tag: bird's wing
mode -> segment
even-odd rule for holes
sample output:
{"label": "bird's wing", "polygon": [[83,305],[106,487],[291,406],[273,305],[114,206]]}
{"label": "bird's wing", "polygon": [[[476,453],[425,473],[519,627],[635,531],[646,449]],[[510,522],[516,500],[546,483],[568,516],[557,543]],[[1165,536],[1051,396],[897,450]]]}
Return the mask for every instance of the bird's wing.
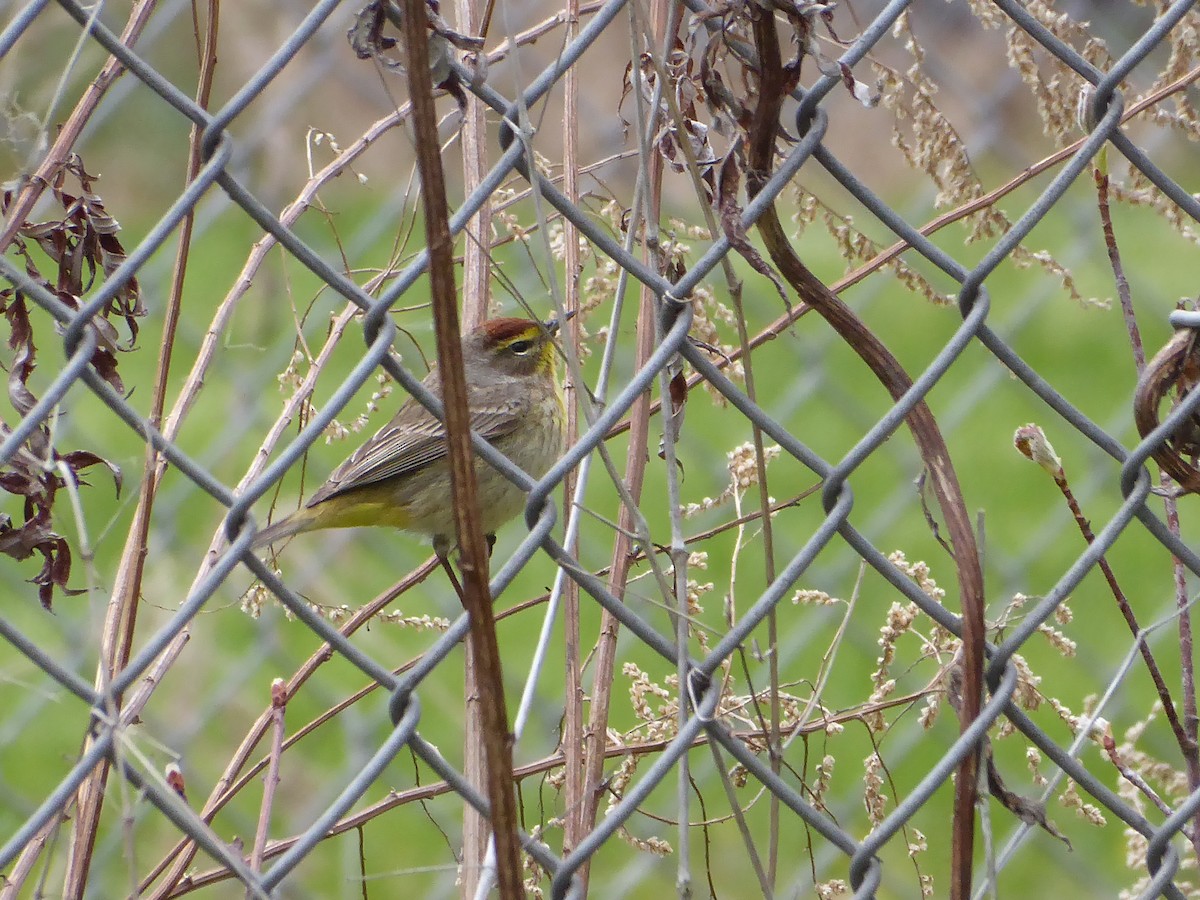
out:
{"label": "bird's wing", "polygon": [[[412,473],[445,458],[447,454],[444,425],[411,398],[401,408],[394,418],[336,469],[325,484],[312,496],[307,505],[312,506],[340,494]],[[528,397],[471,407],[471,427],[489,442],[511,433],[522,419],[530,403]]]}

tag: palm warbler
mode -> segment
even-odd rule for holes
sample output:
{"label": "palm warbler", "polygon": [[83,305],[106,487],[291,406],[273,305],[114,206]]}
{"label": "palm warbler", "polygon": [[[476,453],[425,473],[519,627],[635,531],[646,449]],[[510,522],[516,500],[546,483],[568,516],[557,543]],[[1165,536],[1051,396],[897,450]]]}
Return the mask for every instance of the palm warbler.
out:
{"label": "palm warbler", "polygon": [[[251,545],[256,548],[302,532],[319,529],[360,526],[388,526],[432,537],[435,549],[443,556],[454,542],[455,528],[444,425],[412,398],[407,399],[392,420],[341,464],[301,509],[259,532]],[[566,438],[566,406],[557,376],[556,351],[552,339],[559,322],[540,323],[520,318],[498,318],[487,321],[463,338],[462,348],[471,427],[532,477],[541,477],[563,452]],[[491,544],[497,528],[523,510],[525,493],[480,458],[474,459],[482,524]],[[422,384],[436,396],[441,397],[440,377],[435,365]]]}

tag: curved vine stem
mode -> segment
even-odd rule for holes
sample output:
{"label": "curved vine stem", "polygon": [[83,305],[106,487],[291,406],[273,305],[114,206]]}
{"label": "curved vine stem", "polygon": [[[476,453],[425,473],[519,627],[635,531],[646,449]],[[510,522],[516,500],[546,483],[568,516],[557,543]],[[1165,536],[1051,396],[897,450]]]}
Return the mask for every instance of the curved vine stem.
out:
{"label": "curved vine stem", "polygon": [[[983,689],[984,653],[984,596],[982,570],[973,529],[946,443],[929,407],[923,400],[914,407],[905,419],[925,465],[952,542],[962,608],[962,700],[959,726],[964,731],[979,714]],[[864,361],[894,399],[899,399],[911,386],[913,381],[893,354],[838,296],[805,266],[790,244],[773,203],[758,220],[757,227],[775,267],[804,303],[814,309]],[[747,136],[747,189],[752,197],[770,177],[781,108],[798,73],[799,61],[783,65],[774,15],[764,12],[754,17],[754,37],[759,63],[758,103],[752,113]],[[978,764],[978,753],[965,756],[956,779],[952,839],[951,898],[970,897]]]}

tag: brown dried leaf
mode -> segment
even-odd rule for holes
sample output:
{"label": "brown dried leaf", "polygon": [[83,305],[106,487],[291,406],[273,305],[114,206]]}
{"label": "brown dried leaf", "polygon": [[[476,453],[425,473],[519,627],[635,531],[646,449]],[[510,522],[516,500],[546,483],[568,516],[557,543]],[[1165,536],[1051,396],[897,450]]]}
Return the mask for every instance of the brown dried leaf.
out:
{"label": "brown dried leaf", "polygon": [[984,747],[989,788],[991,793],[1002,805],[1025,823],[1038,826],[1051,835],[1062,841],[1069,850],[1074,850],[1070,840],[1047,818],[1044,803],[1021,796],[1010,790],[1004,782],[995,764],[991,748],[990,738]]}
{"label": "brown dried leaf", "polygon": [[671,413],[669,419],[674,427],[676,437],[678,437],[683,418],[684,410],[688,394],[688,387],[687,380],[683,373],[682,366],[678,366],[669,382],[669,390],[671,405]]}
{"label": "brown dried leaf", "polygon": [[12,494],[22,496],[32,496],[42,491],[42,486],[38,480],[30,478],[24,471],[11,471],[0,473],[0,489]]}
{"label": "brown dried leaf", "polygon": [[93,355],[91,362],[92,366],[103,379],[112,386],[114,390],[121,394],[125,393],[124,384],[117,371],[117,360],[114,354],[101,348],[97,348]]}
{"label": "brown dried leaf", "polygon": [[[92,189],[96,178],[86,171],[79,156],[72,154],[52,179],[53,193],[65,213],[59,221],[23,225],[21,234],[33,237],[58,265],[56,290],[77,299],[93,287],[98,270],[108,279],[126,259],[126,253],[117,235],[120,229],[119,222],[108,213],[102,198]],[[135,277],[130,277],[120,285],[104,312],[104,316],[115,315],[124,318],[130,333],[128,345],[121,349],[132,349],[138,333],[136,319],[145,315],[146,310],[141,300],[139,283]],[[79,194],[68,192],[63,187],[69,174],[80,184]]]}
{"label": "brown dried leaf", "polygon": [[117,495],[119,496],[123,485],[123,473],[119,466],[89,451],[79,450],[62,455],[61,460],[69,466],[78,479],[79,472],[96,465],[102,465],[108,469],[113,478]]}
{"label": "brown dried leaf", "polygon": [[10,399],[17,412],[23,416],[35,405],[37,399],[27,387],[27,380],[36,367],[36,349],[32,337],[33,332],[24,298],[20,293],[5,292],[9,295],[2,300],[5,314],[10,326],[9,345],[16,352],[9,366],[8,388]]}
{"label": "brown dried leaf", "polygon": [[13,406],[22,417],[38,402],[26,383],[28,378],[35,368],[33,343],[29,342],[18,348],[16,355],[11,363],[8,381],[8,393]]}
{"label": "brown dried leaf", "polygon": [[[23,223],[12,245],[13,254],[24,261],[26,274],[70,309],[79,310],[98,277],[110,279],[127,257],[117,235],[120,227],[93,189],[95,178],[87,173],[78,156],[71,156],[47,181],[63,212],[59,219],[36,223]],[[37,585],[40,603],[49,610],[56,589],[68,595],[80,593],[69,588],[72,557],[67,541],[53,530],[53,506],[64,481],[55,467],[60,462],[69,467],[77,484],[86,485],[79,473],[100,464],[108,469],[120,491],[122,474],[116,466],[90,450],[76,450],[61,456],[52,446],[50,428],[41,422],[24,444],[0,469],[0,490],[23,499],[23,522],[17,525],[10,516],[0,517],[0,553],[21,561],[38,554],[43,566],[30,582]],[[145,314],[136,279],[130,278],[119,286],[103,311],[88,323],[98,341],[91,363],[97,372],[118,391],[125,392],[117,371],[118,351],[133,348],[138,333],[136,318]],[[0,309],[8,326],[8,345],[12,352],[7,379],[9,400],[17,414],[24,417],[38,401],[28,382],[36,367],[35,318],[25,296],[12,289],[0,290]],[[11,188],[0,190],[0,213],[7,212],[15,196]],[[130,338],[124,346],[111,316],[124,318]],[[38,265],[48,259],[54,270],[43,274]],[[10,428],[0,420],[0,438],[12,433]],[[78,182],[78,188],[67,188],[68,182]]]}
{"label": "brown dried leaf", "polygon": [[[665,442],[668,435],[674,444],[678,444],[683,428],[688,390],[687,380],[683,373],[683,368],[678,356],[669,366],[668,371],[670,376],[668,382],[669,413],[664,416],[664,437],[660,440],[659,459],[666,459]],[[676,462],[682,474],[683,466],[677,455]]]}
{"label": "brown dried leaf", "polygon": [[[403,11],[393,0],[372,0],[357,13],[353,24],[347,32],[347,39],[359,59],[372,59],[392,71],[404,71],[405,61],[401,45],[396,39],[384,34],[384,25],[389,23],[398,29],[403,29]],[[445,90],[455,98],[461,111],[466,109],[466,97],[457,75],[450,66],[454,58],[453,47],[474,53],[482,49],[484,42],[482,38],[463,34],[453,30],[439,14],[437,0],[426,0],[427,26],[431,33],[428,38],[429,68],[435,87]]]}
{"label": "brown dried leaf", "polygon": [[[1073,850],[1072,844],[1046,816],[1044,804],[1017,794],[1008,788],[995,765],[990,737],[985,737],[981,752],[982,760],[986,768],[990,793],[1007,809],[1027,824],[1037,825],[1048,833],[1064,842],[1069,849]],[[956,660],[947,674],[946,698],[950,706],[961,716],[962,692],[962,671],[961,660]]]}
{"label": "brown dried leaf", "polygon": [[737,201],[741,175],[738,159],[741,142],[740,137],[726,156],[720,168],[717,191],[716,204],[721,227],[731,245],[756,271],[770,279],[790,312],[791,306],[780,277],[750,242],[742,222],[742,210]]}
{"label": "brown dried leaf", "polygon": [[386,20],[382,3],[372,2],[360,10],[356,15],[353,23],[347,32],[347,38],[358,59],[376,59],[390,68],[397,68],[401,65],[398,60],[393,63],[384,56],[385,52],[394,48],[396,44],[396,40],[383,34],[383,27]]}
{"label": "brown dried leaf", "polygon": [[0,292],[0,308],[5,314],[10,326],[10,333],[8,343],[9,347],[15,349],[31,342],[32,330],[28,317],[28,312],[23,296],[9,289]]}
{"label": "brown dried leaf", "polygon": [[186,787],[185,779],[181,768],[178,763],[172,762],[165,767],[164,773],[164,777],[167,784],[180,798],[187,802]]}

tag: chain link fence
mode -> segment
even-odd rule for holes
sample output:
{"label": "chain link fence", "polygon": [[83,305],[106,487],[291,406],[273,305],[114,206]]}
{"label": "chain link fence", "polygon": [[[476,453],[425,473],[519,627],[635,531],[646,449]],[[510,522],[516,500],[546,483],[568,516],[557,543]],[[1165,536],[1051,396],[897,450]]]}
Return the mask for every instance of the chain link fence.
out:
{"label": "chain link fence", "polygon": [[[525,888],[540,895],[947,896],[1086,890],[1145,897],[1194,896],[1200,783],[1190,609],[1200,559],[1188,544],[1188,492],[1196,489],[1194,311],[1179,309],[1163,351],[1143,353],[1137,319],[1160,330],[1175,297],[1138,295],[1138,285],[1189,283],[1200,203],[1190,191],[1198,24],[1191,2],[1096,9],[999,0],[958,4],[673,4],[610,0],[552,10],[518,4],[430,11],[444,157],[469,171],[448,198],[470,321],[486,313],[489,278],[539,319],[580,310],[563,342],[580,428],[565,456],[537,482],[476,437],[474,450],[530,494],[523,522],[501,533],[490,576],[511,715]],[[413,145],[398,46],[399,5],[327,2],[220,10],[166,4],[134,3],[126,21],[106,7],[33,0],[7,14],[0,41],[15,180],[5,187],[1,242],[13,417],[0,446],[9,593],[0,628],[9,644],[0,779],[6,803],[0,896],[253,896],[486,896],[505,864],[486,846],[472,848],[462,810],[490,808],[471,756],[459,651],[471,628],[439,571],[388,532],[306,536],[266,561],[250,550],[257,519],[338,458],[400,390],[436,412],[408,331],[429,327]],[[1062,502],[1015,488],[1029,473],[1010,445],[993,454],[982,421],[1003,431],[1052,478]],[[1129,329],[1094,346],[1085,304],[1087,294],[1115,293]],[[94,482],[119,456],[126,499],[107,506]],[[446,617],[386,610],[426,589]],[[107,140],[121,166],[97,183],[88,157]],[[244,267],[218,302],[211,289],[238,256]],[[1109,202],[1146,218],[1114,231]],[[280,370],[286,405],[263,424]],[[940,239],[957,222],[968,244]]]}

